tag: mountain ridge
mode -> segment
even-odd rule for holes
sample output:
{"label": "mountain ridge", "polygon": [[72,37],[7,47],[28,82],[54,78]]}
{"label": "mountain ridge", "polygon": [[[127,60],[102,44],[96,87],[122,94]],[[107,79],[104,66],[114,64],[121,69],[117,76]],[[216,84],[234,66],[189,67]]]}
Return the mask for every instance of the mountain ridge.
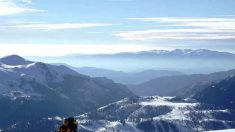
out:
{"label": "mountain ridge", "polygon": [[92,77],[106,77],[111,79],[115,81],[116,82],[128,85],[133,84],[137,84],[142,83],[149,80],[159,77],[169,76],[173,76],[182,75],[183,73],[175,71],[165,70],[147,70],[135,72],[126,72],[110,70],[101,68],[88,67],[84,67],[78,68],[75,67],[71,68],[78,72]]}
{"label": "mountain ridge", "polygon": [[235,96],[234,98],[235,90],[235,75],[228,77],[225,79],[216,83],[214,83],[209,86],[208,86],[194,95],[193,98],[196,99],[201,102],[213,104],[220,107],[224,108],[233,109],[235,110]]}
{"label": "mountain ridge", "polygon": [[154,79],[151,80],[138,85],[130,85],[128,86],[131,91],[138,95],[147,96],[159,95],[164,96],[179,96],[179,94],[182,94],[190,88],[190,87],[199,83],[205,83],[216,82],[224,79],[230,76],[235,75],[235,70],[228,70],[230,71],[217,72],[209,74],[197,74],[187,75],[183,75],[168,77],[162,77]]}

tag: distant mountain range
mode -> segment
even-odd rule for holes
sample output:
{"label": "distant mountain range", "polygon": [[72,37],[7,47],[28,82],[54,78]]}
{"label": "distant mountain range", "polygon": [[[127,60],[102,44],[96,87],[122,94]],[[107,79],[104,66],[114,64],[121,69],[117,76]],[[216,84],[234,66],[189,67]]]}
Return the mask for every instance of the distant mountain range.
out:
{"label": "distant mountain range", "polygon": [[209,85],[214,82],[220,81],[230,76],[231,76],[235,75],[235,70],[228,70],[230,71],[219,72],[208,74],[199,74],[185,75],[173,76],[156,78],[138,85],[129,85],[129,89],[137,95],[146,96],[160,95],[161,96],[189,96],[204,87]]}
{"label": "distant mountain range", "polygon": [[173,71],[179,71],[185,73],[208,73],[225,70],[233,69],[235,66],[235,54],[230,53],[226,52],[221,52],[203,49],[194,50],[188,49],[178,49],[171,51],[161,50],[157,50],[137,52],[133,53],[129,52],[113,54],[102,54],[88,55],[76,54],[59,57],[27,57],[34,60],[46,62],[51,63],[65,63],[77,67],[94,67],[122,71],[130,72],[137,71],[143,71],[149,69],[157,70],[161,69]]}
{"label": "distant mountain range", "polygon": [[79,73],[93,77],[106,77],[111,79],[115,81],[116,82],[124,84],[139,84],[155,78],[161,77],[170,76],[182,75],[182,73],[176,71],[160,70],[147,70],[139,72],[126,72],[110,70],[99,68],[87,67],[77,68],[73,67],[71,68]]}
{"label": "distant mountain range", "polygon": [[[148,57],[146,56],[153,57],[169,57],[167,56],[174,57],[180,57],[178,56],[187,57],[194,57],[199,58],[197,57],[221,58],[234,58],[235,56],[234,54],[226,52],[212,51],[214,50],[200,49],[195,50],[189,49],[176,49],[171,51],[167,50],[152,50],[148,51],[132,52],[124,52],[112,54],[102,54],[90,55],[93,56],[102,56],[106,57],[107,55],[112,56],[131,56],[136,57],[134,56],[144,57]],[[70,57],[85,56],[82,54],[72,54],[66,56]]]}
{"label": "distant mountain range", "polygon": [[15,124],[19,121],[23,121],[56,115],[64,116],[75,115],[90,111],[101,106],[117,101],[123,98],[133,96],[133,93],[131,92],[123,85],[116,83],[109,79],[105,78],[93,78],[78,73],[64,66],[60,66],[52,65],[40,62],[33,62],[16,55],[12,55],[0,59],[0,106],[2,107],[0,110],[0,128]]}

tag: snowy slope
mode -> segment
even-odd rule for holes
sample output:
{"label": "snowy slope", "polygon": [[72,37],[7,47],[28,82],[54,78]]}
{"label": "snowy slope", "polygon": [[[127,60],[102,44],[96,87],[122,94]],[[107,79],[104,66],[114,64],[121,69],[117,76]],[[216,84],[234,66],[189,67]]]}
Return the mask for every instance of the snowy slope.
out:
{"label": "snowy slope", "polygon": [[54,82],[58,82],[63,81],[63,76],[66,75],[80,75],[74,71],[69,69],[69,68],[62,66],[57,66],[46,64],[39,62],[35,62],[29,61],[24,59],[19,56],[14,55],[12,56],[8,56],[1,59],[0,60],[0,96],[8,96],[13,98],[22,97],[27,97],[39,95],[31,88],[30,84],[24,84],[26,85],[21,84],[27,81],[34,81],[38,83],[45,84],[50,81]]}
{"label": "snowy slope", "polygon": [[197,103],[197,102],[178,99],[173,97],[162,97],[154,96],[152,97],[143,97],[127,98],[118,102],[105,106],[93,112],[82,115],[77,117],[80,125],[79,128],[80,130],[97,131],[130,131],[137,132],[144,131],[149,132],[153,131],[167,132],[165,131],[180,132],[202,131],[211,130],[222,129],[235,128],[235,112],[230,110],[216,108],[209,105]]}

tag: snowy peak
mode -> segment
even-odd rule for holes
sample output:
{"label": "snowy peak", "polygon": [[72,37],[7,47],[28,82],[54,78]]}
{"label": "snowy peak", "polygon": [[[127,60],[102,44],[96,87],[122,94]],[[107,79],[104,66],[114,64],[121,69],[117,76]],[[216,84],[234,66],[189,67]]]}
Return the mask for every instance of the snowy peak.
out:
{"label": "snowy peak", "polygon": [[206,56],[211,57],[209,56],[213,57],[214,56],[223,57],[227,56],[228,57],[235,57],[235,55],[231,53],[226,52],[222,52],[210,50],[204,49],[195,49],[197,50],[189,49],[177,49],[173,50],[155,50],[140,52],[138,53],[153,53],[157,55],[170,55],[187,56]]}
{"label": "snowy peak", "polygon": [[32,61],[25,60],[25,59],[17,55],[8,55],[10,56],[6,56],[0,59],[0,62],[7,65],[12,65],[13,66],[20,65],[24,65],[32,63]]}
{"label": "snowy peak", "polygon": [[8,97],[14,97],[15,99],[15,94],[11,94],[14,93],[20,93],[26,97],[25,95],[29,96],[33,96],[36,95],[35,89],[35,85],[40,85],[45,86],[51,83],[61,83],[64,81],[64,77],[68,75],[77,76],[77,77],[81,77],[83,76],[74,71],[64,66],[60,66],[52,65],[46,63],[29,61],[17,55],[10,55],[12,56],[7,56],[0,59],[0,79],[1,77],[0,84],[0,98],[1,96]]}

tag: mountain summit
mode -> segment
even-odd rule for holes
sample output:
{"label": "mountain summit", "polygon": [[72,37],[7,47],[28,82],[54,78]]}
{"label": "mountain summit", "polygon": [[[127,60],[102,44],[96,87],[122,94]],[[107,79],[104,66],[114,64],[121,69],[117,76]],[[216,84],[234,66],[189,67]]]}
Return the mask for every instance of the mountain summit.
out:
{"label": "mountain summit", "polygon": [[28,64],[33,62],[31,61],[29,61],[17,55],[8,55],[10,56],[6,56],[0,59],[0,62],[7,65],[14,65],[12,66],[19,65],[23,65]]}

